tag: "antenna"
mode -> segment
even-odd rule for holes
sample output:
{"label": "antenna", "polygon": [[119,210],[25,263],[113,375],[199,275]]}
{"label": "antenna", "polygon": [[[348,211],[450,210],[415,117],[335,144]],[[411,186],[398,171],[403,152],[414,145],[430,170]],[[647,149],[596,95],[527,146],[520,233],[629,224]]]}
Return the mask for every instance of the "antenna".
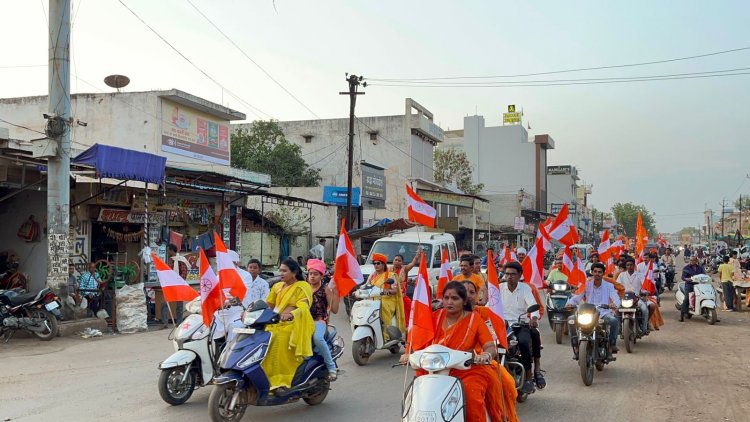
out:
{"label": "antenna", "polygon": [[116,75],[110,75],[104,78],[104,83],[112,88],[116,88],[118,93],[120,92],[120,89],[126,86],[130,83],[130,79],[127,76],[114,74]]}

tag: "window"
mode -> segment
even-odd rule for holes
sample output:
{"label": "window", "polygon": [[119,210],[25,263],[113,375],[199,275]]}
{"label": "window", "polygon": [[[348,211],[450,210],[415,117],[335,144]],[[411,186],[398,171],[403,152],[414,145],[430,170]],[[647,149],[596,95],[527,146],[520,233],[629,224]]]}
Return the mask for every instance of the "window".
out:
{"label": "window", "polygon": [[377,145],[378,141],[378,134],[379,132],[375,130],[367,131],[368,135],[369,133],[369,138],[373,145]]}
{"label": "window", "polygon": [[302,135],[304,139],[305,143],[311,143],[312,141],[313,135]]}

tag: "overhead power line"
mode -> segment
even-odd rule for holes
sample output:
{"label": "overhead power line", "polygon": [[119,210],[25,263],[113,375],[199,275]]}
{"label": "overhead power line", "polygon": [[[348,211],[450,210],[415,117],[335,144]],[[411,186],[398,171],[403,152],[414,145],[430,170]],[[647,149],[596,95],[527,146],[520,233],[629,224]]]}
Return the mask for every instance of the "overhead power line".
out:
{"label": "overhead power line", "polygon": [[267,71],[257,62],[251,57],[236,43],[218,26],[199,9],[191,0],[186,1],[212,26],[244,56],[251,62],[262,72],[278,86],[298,103],[318,119],[321,119],[314,111],[305,104]]}
{"label": "overhead power line", "polygon": [[2,118],[0,118],[0,122],[2,122],[10,125],[15,127],[30,131],[35,133],[40,134],[46,137],[47,136],[44,132],[37,130],[21,125],[13,123]]}
{"label": "overhead power line", "polygon": [[737,52],[750,50],[750,46],[702,54],[683,57],[652,61],[625,64],[578,68],[550,71],[520,74],[485,76],[465,76],[443,77],[417,78],[400,78],[396,79],[392,78],[367,78],[371,81],[391,82],[402,81],[423,81],[469,79],[479,79],[510,78],[535,76],[575,72],[621,68],[651,65],[696,59]]}
{"label": "overhead power line", "polygon": [[257,113],[260,113],[272,119],[272,116],[255,106],[246,101],[221,84],[214,78],[196,64],[172,44],[150,25],[138,15],[138,14],[125,4],[123,0],[118,0],[119,3],[125,8],[161,40],[186,61],[206,77],[224,90],[231,96],[239,101],[246,106],[252,109],[251,112],[261,119],[262,117]]}
{"label": "overhead power line", "polygon": [[611,80],[601,80],[569,82],[531,83],[493,83],[470,85],[444,84],[433,84],[429,85],[409,83],[389,83],[385,84],[381,83],[372,83],[367,86],[407,87],[420,88],[487,88],[500,87],[504,88],[517,87],[534,87],[557,86],[592,85],[641,82],[673,80],[702,79],[735,76],[750,75],[750,72],[735,72],[733,73],[717,73],[701,75],[677,76],[660,77],[662,76],[647,77],[617,78]]}

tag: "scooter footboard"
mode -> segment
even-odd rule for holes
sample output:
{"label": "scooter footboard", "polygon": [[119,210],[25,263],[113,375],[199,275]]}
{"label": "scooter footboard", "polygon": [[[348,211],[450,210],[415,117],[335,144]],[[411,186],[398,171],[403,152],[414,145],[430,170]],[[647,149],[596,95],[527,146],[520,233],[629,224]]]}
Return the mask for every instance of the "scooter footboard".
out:
{"label": "scooter footboard", "polygon": [[430,374],[415,378],[405,396],[402,414],[402,422],[435,421],[463,422],[466,420],[464,390],[461,380],[451,376]]}

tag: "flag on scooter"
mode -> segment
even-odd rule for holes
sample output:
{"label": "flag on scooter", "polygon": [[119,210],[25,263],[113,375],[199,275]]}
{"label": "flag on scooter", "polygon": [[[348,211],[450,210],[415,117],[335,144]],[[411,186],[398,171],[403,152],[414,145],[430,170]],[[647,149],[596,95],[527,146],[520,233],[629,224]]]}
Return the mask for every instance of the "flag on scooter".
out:
{"label": "flag on scooter", "polygon": [[444,288],[447,283],[452,280],[453,276],[449,259],[448,251],[445,247],[442,250],[442,257],[440,270],[438,282],[437,287],[437,293],[436,297],[439,301],[443,296]]}
{"label": "flag on scooter", "polygon": [[[499,283],[499,275],[494,261],[491,256],[488,257],[487,278],[487,286],[488,298],[486,307],[491,311],[489,317],[492,328],[492,336],[497,339],[504,348],[508,349],[507,338],[505,328],[503,303],[501,297]],[[489,256],[490,251],[487,252]]]}
{"label": "flag on scooter", "polygon": [[357,260],[355,256],[353,247],[345,229],[344,220],[342,220],[341,230],[338,242],[334,269],[334,273],[332,279],[335,283],[340,297],[346,296],[359,285],[363,283],[364,279]]}
{"label": "flag on scooter", "polygon": [[572,245],[576,243],[580,240],[577,230],[569,214],[568,204],[566,202],[551,224],[551,228],[549,230],[549,236],[553,239],[557,240],[563,244],[568,245]]}
{"label": "flag on scooter", "polygon": [[436,209],[428,204],[412,190],[410,186],[406,185],[407,197],[407,214],[410,221],[429,227],[434,228],[435,226],[435,221],[437,213]]}
{"label": "flag on scooter", "polygon": [[577,254],[576,259],[576,264],[568,279],[569,284],[573,286],[577,286],[578,288],[574,294],[579,294],[584,291],[587,278],[585,269],[585,265],[580,256],[580,254]]}
{"label": "flag on scooter", "polygon": [[167,302],[180,302],[192,300],[198,296],[198,292],[191,288],[184,279],[153,253],[152,258],[157,271],[157,276],[163,292],[164,298]]}
{"label": "flag on scooter", "polygon": [[217,310],[221,309],[224,301],[223,287],[220,283],[219,279],[211,267],[203,249],[201,247],[200,252],[199,268],[200,286],[201,305],[203,321],[206,326],[210,326],[214,318],[214,315]]}
{"label": "flag on scooter", "polygon": [[[649,263],[649,265],[644,280],[642,284],[642,290],[648,291],[651,296],[656,295],[657,289],[654,281],[653,268],[653,261]],[[636,292],[639,293],[641,292]]]}
{"label": "flag on scooter", "polygon": [[435,334],[432,316],[431,297],[429,291],[428,274],[425,254],[422,252],[417,280],[413,296],[411,312],[407,335],[409,346],[408,353],[414,350],[420,350],[432,343]]}
{"label": "flag on scooter", "polygon": [[246,295],[247,289],[240,275],[235,266],[227,248],[218,233],[214,232],[217,265],[218,271],[218,277],[220,278],[223,288],[230,288],[229,294],[242,301]]}
{"label": "flag on scooter", "polygon": [[575,262],[573,260],[573,256],[572,251],[569,246],[566,245],[563,254],[562,265],[560,271],[564,274],[569,278],[570,278],[572,272],[575,266]]}
{"label": "flag on scooter", "polygon": [[551,246],[550,239],[543,225],[540,225],[534,245],[528,253],[521,264],[524,271],[524,281],[535,286],[535,287],[540,288],[544,286],[544,256]]}

